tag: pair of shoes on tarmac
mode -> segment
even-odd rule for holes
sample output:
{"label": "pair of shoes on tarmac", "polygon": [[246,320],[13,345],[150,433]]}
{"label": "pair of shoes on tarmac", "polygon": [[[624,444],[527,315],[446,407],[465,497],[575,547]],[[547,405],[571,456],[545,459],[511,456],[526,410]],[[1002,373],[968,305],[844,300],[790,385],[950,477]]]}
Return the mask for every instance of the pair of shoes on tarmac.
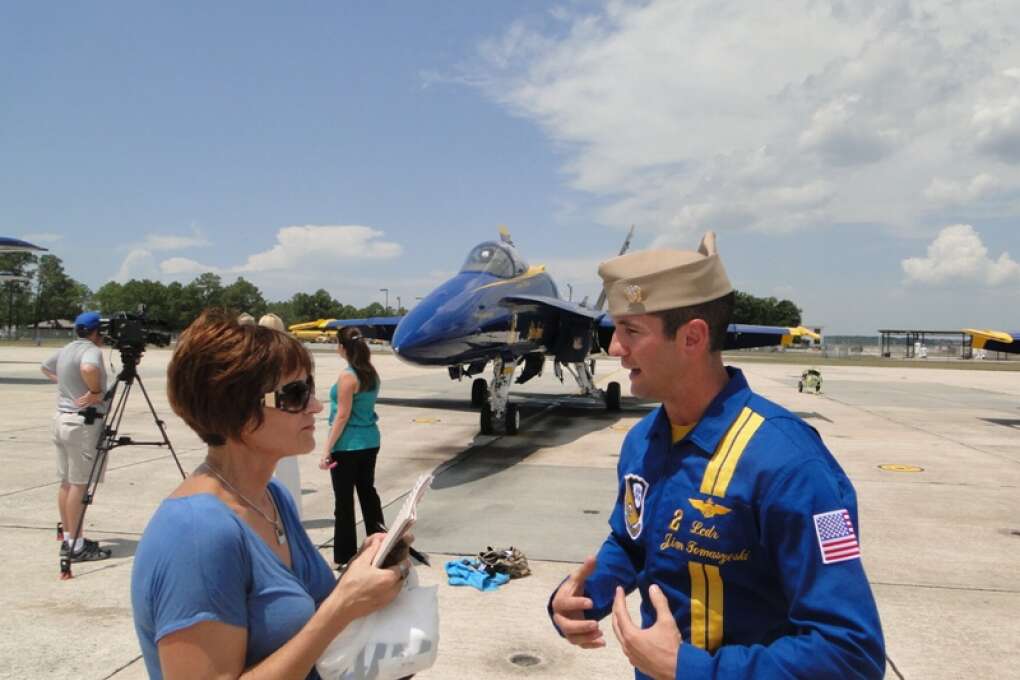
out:
{"label": "pair of shoes on tarmac", "polygon": [[69,549],[67,542],[62,542],[60,550],[60,557],[70,557],[71,562],[82,562],[103,560],[108,558],[112,555],[110,549],[100,547],[98,542],[85,538],[81,549],[72,553]]}

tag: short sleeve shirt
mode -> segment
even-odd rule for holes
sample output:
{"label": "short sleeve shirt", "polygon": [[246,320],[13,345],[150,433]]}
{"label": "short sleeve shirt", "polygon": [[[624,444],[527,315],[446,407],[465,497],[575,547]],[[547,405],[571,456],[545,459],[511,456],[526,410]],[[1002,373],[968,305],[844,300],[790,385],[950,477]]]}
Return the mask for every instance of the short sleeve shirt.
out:
{"label": "short sleeve shirt", "polygon": [[[103,365],[101,349],[88,339],[81,338],[70,343],[43,362],[42,367],[51,372],[56,374],[58,382],[58,391],[57,410],[63,413],[77,413],[80,409],[75,401],[89,390],[81,375],[81,367],[89,364],[98,368],[100,376],[100,389],[105,392],[107,385],[105,369]],[[98,409],[103,409],[101,404]]]}
{"label": "short sleeve shirt", "polygon": [[[205,621],[215,621],[248,629],[248,642],[244,667],[249,668],[280,648],[304,626],[335,585],[334,575],[301,526],[293,500],[281,483],[271,479],[269,487],[283,520],[291,552],[292,566],[289,570],[245,522],[213,494],[201,494],[164,500],[151,519],[138,546],[132,573],[131,593],[135,627],[150,678],[162,679],[157,643],[167,635]],[[309,678],[319,677],[313,668]]]}

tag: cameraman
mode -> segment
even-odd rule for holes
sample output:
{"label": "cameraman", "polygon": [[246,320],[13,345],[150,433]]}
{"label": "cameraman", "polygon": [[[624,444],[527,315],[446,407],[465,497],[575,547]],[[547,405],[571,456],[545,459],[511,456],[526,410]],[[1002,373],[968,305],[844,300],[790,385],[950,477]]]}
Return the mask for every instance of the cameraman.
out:
{"label": "cameraman", "polygon": [[[98,439],[103,427],[103,417],[106,406],[104,400],[107,384],[101,349],[100,316],[99,312],[84,312],[75,319],[76,339],[42,363],[41,370],[50,380],[58,385],[57,411],[54,417],[52,432],[57,451],[57,472],[61,482],[58,497],[58,506],[65,539],[61,547],[61,555],[69,554],[73,562],[102,560],[110,557],[110,550],[100,547],[97,542],[79,536],[75,542],[85,492],[97,450]],[[80,411],[94,406],[97,415],[93,423],[87,424]]]}

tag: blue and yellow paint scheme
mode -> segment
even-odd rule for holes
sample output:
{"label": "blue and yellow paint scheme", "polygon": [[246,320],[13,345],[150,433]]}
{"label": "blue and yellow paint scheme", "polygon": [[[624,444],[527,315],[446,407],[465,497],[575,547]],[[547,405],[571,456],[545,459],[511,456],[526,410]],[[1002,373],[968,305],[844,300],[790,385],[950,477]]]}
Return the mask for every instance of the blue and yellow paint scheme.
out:
{"label": "blue and yellow paint scheme", "polygon": [[[486,241],[472,248],[459,273],[433,290],[404,316],[333,320],[326,324],[327,329],[357,326],[366,337],[387,340],[399,358],[416,365],[446,367],[452,379],[474,376],[492,364],[492,383],[478,377],[472,382],[471,401],[480,408],[481,434],[518,432],[520,412],[509,400],[510,384],[518,364],[523,366],[515,383],[522,383],[540,374],[547,358],[553,358],[555,375],[562,379],[565,370],[574,376],[583,395],[603,400],[608,410],[620,409],[620,383],[609,382],[604,390],[594,384],[594,357],[607,354],[615,327],[610,316],[601,310],[601,299],[593,308],[561,298],[555,283],[544,267],[531,267],[522,259],[504,229],[500,241]],[[782,345],[785,337],[791,337],[801,330],[781,327],[732,324],[728,330],[725,350]],[[629,235],[620,253],[629,245]]]}
{"label": "blue and yellow paint scheme", "polygon": [[966,328],[961,331],[972,336],[972,349],[983,349],[987,351],[993,351],[1011,353],[1020,353],[1020,331],[1009,332],[987,329],[974,329]]}
{"label": "blue and yellow paint scheme", "polygon": [[[357,326],[368,336],[390,341],[396,355],[412,364],[453,367],[496,359],[511,360],[538,352],[562,362],[578,362],[607,351],[615,327],[609,314],[559,297],[557,286],[544,267],[528,267],[512,245],[506,242],[486,241],[473,248],[459,273],[432,291],[405,316],[334,320],[326,328]],[[726,350],[783,345],[784,339],[800,335],[818,336],[808,329],[740,324],[732,324],[728,329]]]}

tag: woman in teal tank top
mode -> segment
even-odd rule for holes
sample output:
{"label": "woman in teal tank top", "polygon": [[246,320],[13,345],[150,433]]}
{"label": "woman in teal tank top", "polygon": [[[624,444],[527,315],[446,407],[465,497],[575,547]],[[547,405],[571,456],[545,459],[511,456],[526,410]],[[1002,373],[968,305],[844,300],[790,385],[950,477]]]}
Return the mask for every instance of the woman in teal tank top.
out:
{"label": "woman in teal tank top", "polygon": [[319,468],[330,470],[335,499],[334,561],[339,566],[346,564],[356,555],[358,548],[353,496],[356,488],[367,535],[385,530],[381,502],[374,485],[375,466],[380,444],[380,435],[375,407],[380,385],[379,377],[370,360],[370,351],[360,332],[354,328],[343,328],[337,334],[337,352],[348,364],[330,390],[330,429]]}

